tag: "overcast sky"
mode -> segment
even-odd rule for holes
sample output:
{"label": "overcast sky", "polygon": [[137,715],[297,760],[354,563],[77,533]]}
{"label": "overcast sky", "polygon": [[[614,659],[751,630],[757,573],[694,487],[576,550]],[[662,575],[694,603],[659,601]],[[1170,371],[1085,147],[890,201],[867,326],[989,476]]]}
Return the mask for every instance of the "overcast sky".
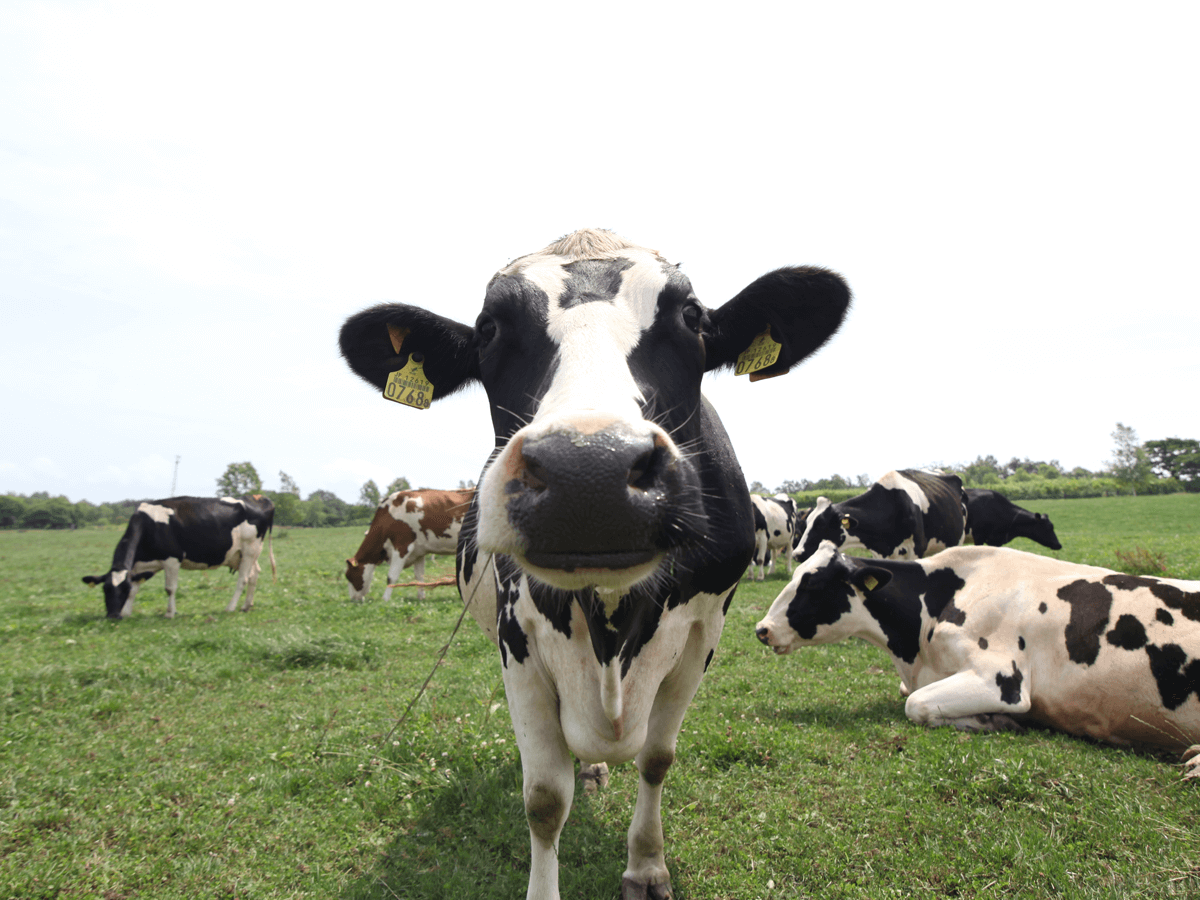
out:
{"label": "overcast sky", "polygon": [[578,227],[608,227],[681,263],[703,302],[715,308],[760,274],[783,264],[820,264],[844,273],[856,297],[843,331],[818,355],[785,377],[753,384],[729,374],[708,378],[705,389],[729,428],[748,480],[816,478],[1018,455],[1099,469],[1110,459],[1117,420],[1145,439],[1200,436],[1196,254],[1200,244],[1200,7],[1193,3],[784,3],[705,6],[691,3],[503,4],[5,1],[0,7],[0,406],[0,491],[45,491],[93,501],[168,496],[178,455],[177,494],[211,495],[227,463],[249,459],[272,490],[285,470],[307,494],[321,487],[353,501],[366,479],[445,488],[476,477],[492,444],[484,394],[478,388],[418,412],[388,402],[346,370],[335,344],[344,317],[377,301],[404,301],[473,323],[492,272]]}

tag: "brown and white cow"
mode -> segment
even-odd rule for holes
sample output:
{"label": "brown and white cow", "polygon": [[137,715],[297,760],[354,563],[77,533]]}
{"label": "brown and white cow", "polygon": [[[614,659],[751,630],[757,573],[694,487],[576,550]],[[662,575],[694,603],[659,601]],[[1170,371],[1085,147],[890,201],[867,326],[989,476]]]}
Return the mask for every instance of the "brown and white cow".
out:
{"label": "brown and white cow", "polygon": [[[408,490],[392,493],[380,503],[362,542],[354,555],[347,559],[346,577],[351,601],[362,601],[369,591],[375,568],[387,562],[389,566],[387,584],[382,597],[385,602],[390,600],[393,584],[406,566],[413,565],[415,581],[425,581],[424,566],[425,556],[429,554],[455,554],[463,520],[475,491]],[[425,599],[425,588],[418,587],[418,599]]]}
{"label": "brown and white cow", "polygon": [[1200,739],[1200,582],[1134,576],[1005,548],[956,547],[914,562],[867,560],[841,555],[829,541],[800,566],[756,628],[758,639],[783,655],[798,647],[858,637],[887,650],[901,678],[907,716],[919,725],[951,725],[964,730],[1000,730],[1031,723],[1109,743],[1188,750],[1188,777],[1200,776],[1200,756],[1192,756]]}
{"label": "brown and white cow", "polygon": [[498,643],[505,690],[523,767],[525,812],[531,840],[530,899],[558,898],[558,843],[575,794],[572,754],[585,763],[636,761],[639,783],[621,896],[662,900],[671,896],[661,821],[661,794],[685,712],[716,649],[728,604],[754,550],[754,527],[748,490],[728,437],[700,386],[705,371],[734,367],[755,379],[783,374],[821,346],[838,328],[849,304],[850,292],[839,275],[816,267],[788,267],[763,275],[718,309],[702,306],[685,274],[657,253],[602,231],[584,229],[509,264],[492,278],[473,328],[412,305],[381,305],[349,318],[340,335],[341,352],[355,372],[390,396],[421,406],[479,382],[487,392],[495,438],[458,546],[459,589],[479,625]]}

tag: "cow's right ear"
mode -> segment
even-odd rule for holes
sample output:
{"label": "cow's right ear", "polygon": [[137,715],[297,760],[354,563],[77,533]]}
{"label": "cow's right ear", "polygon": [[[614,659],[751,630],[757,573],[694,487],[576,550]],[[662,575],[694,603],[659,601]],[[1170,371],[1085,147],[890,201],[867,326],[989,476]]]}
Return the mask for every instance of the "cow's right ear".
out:
{"label": "cow's right ear", "polygon": [[718,309],[708,311],[712,329],[705,334],[706,370],[739,365],[739,359],[765,330],[769,329],[771,341],[779,346],[778,358],[751,373],[751,381],[783,374],[821,347],[840,327],[850,304],[851,292],[843,278],[835,272],[817,267],[788,267],[776,270],[759,278]]}
{"label": "cow's right ear", "polygon": [[473,327],[440,316],[418,307],[401,304],[382,304],[362,311],[347,319],[340,330],[339,343],[342,356],[355,374],[382,391],[391,374],[404,368],[414,353],[420,355],[425,377],[433,386],[432,400],[438,400],[456,392],[478,378]]}
{"label": "cow's right ear", "polygon": [[94,586],[102,582],[102,577],[92,576],[82,576],[82,582],[89,586]]}

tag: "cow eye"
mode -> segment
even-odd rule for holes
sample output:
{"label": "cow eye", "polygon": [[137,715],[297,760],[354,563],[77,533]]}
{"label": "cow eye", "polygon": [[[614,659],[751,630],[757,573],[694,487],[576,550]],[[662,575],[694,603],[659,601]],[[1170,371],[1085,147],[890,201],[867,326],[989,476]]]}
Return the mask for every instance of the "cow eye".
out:
{"label": "cow eye", "polygon": [[497,328],[494,320],[487,318],[483,318],[476,324],[476,333],[478,337],[480,350],[489,345],[494,339],[497,332]]}
{"label": "cow eye", "polygon": [[694,332],[699,333],[701,329],[703,316],[703,312],[699,305],[694,303],[689,303],[682,308],[681,315],[686,326]]}

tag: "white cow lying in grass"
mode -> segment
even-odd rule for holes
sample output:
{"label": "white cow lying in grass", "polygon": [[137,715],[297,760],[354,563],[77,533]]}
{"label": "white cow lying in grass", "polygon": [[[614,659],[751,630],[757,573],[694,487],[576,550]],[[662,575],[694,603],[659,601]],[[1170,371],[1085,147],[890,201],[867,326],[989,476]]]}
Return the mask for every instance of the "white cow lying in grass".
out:
{"label": "white cow lying in grass", "polygon": [[1200,777],[1200,582],[1132,576],[1005,548],[957,547],[911,563],[845,557],[826,541],[802,564],[755,629],[759,639],[782,655],[797,647],[858,637],[888,650],[901,677],[907,717],[918,724],[955,726],[968,731],[1019,728],[1022,721],[1110,743],[1185,750],[1186,777]]}

